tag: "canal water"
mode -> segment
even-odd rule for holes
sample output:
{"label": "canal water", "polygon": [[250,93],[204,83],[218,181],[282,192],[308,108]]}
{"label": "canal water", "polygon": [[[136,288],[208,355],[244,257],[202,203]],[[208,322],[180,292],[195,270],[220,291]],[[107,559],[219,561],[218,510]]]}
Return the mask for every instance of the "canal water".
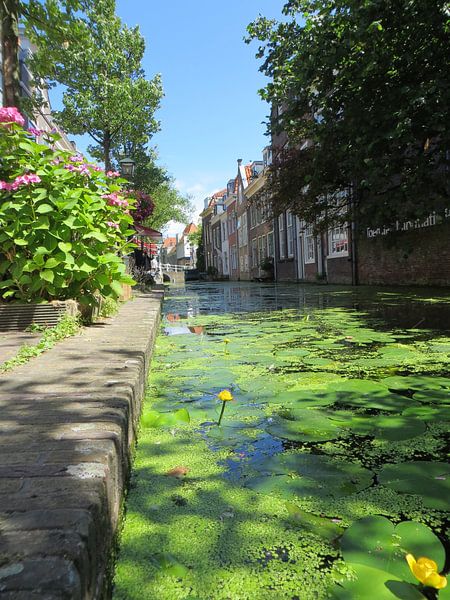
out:
{"label": "canal water", "polygon": [[[419,586],[405,559],[406,554],[431,557],[440,573],[449,569],[450,427],[450,298],[447,290],[404,289],[201,282],[167,289],[160,335],[152,364],[115,579],[115,598],[162,600],[273,600],[428,598],[450,599],[450,585],[440,591]],[[218,396],[225,389],[233,396],[224,406]]]}

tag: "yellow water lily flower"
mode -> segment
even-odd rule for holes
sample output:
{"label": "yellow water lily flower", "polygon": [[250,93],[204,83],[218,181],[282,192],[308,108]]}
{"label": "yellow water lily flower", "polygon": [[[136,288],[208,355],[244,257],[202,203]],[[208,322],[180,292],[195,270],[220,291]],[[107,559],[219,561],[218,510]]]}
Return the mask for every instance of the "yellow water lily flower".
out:
{"label": "yellow water lily flower", "polygon": [[218,394],[218,398],[223,402],[230,401],[234,399],[230,391],[228,390],[223,390]]}
{"label": "yellow water lily flower", "polygon": [[432,587],[436,589],[444,589],[447,585],[447,581],[446,577],[439,574],[438,571],[438,567],[435,561],[426,557],[421,557],[416,560],[412,554],[407,554],[406,559],[412,573],[420,582],[426,586]]}

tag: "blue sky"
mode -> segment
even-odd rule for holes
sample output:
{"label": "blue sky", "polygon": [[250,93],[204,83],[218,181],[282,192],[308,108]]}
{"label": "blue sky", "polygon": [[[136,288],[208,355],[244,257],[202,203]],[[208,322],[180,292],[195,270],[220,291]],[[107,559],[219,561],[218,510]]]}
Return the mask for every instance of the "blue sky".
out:
{"label": "blue sky", "polygon": [[[259,98],[258,90],[265,85],[266,79],[259,71],[260,61],[255,58],[257,43],[245,44],[246,26],[260,14],[273,18],[280,18],[285,0],[229,0],[223,3],[216,0],[117,0],[116,12],[128,26],[138,25],[147,43],[143,66],[148,79],[161,72],[165,96],[157,115],[162,129],[150,141],[157,149],[160,162],[172,175],[180,192],[191,196],[196,208],[192,219],[196,222],[205,197],[226,186],[227,181],[237,174],[237,158],[242,158],[245,163],[262,158],[262,150],[269,142],[265,135],[268,105]],[[51,94],[55,108],[60,106],[61,91],[57,89]],[[165,233],[179,233],[185,226],[171,223]],[[84,152],[91,139],[75,138],[78,146]]]}
{"label": "blue sky", "polygon": [[[194,196],[197,216],[207,195],[225,186],[228,179],[236,175],[236,160],[241,157],[245,162],[260,159],[262,150],[269,140],[264,134],[268,106],[258,97],[257,90],[265,84],[265,78],[258,72],[259,62],[255,58],[257,44],[248,45],[243,42],[247,24],[260,14],[271,17],[280,17],[284,0],[229,0],[225,2],[210,0],[117,0],[117,13],[127,25],[139,25],[146,42],[146,52],[143,66],[148,77],[161,72],[165,94],[158,116],[161,122],[161,131],[152,139],[159,152],[160,161],[174,177],[180,191]],[[171,225],[170,231],[179,231],[179,227]]]}

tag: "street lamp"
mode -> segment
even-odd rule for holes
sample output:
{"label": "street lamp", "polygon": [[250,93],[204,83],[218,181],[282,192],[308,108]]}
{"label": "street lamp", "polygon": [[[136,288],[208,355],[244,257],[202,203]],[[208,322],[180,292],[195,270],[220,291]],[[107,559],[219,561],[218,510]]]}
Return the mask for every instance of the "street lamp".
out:
{"label": "street lamp", "polygon": [[124,178],[129,179],[133,177],[135,169],[135,162],[132,158],[128,157],[126,157],[119,161],[119,162],[121,174],[122,174]]}

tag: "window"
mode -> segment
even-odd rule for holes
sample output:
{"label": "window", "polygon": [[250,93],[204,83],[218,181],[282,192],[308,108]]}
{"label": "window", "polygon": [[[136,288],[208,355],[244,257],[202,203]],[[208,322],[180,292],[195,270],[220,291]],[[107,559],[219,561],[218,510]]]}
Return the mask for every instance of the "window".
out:
{"label": "window", "polygon": [[274,235],[272,230],[267,236],[267,253],[269,257],[274,257]]}
{"label": "window", "polygon": [[287,216],[287,241],[288,257],[294,257],[294,219],[292,213],[288,210],[286,214]]}
{"label": "window", "polygon": [[278,217],[279,240],[279,246],[280,258],[285,258],[286,254],[285,245],[286,247],[286,233],[284,223],[284,214],[283,214]]}
{"label": "window", "polygon": [[304,244],[305,264],[310,264],[315,263],[315,239],[313,233],[313,229],[311,225],[304,229]]}
{"label": "window", "polygon": [[233,270],[237,270],[237,265],[238,267],[237,260],[237,250],[235,246],[232,246],[231,251],[231,269]]}
{"label": "window", "polygon": [[223,222],[222,223],[222,238],[224,241],[226,240],[228,236],[227,235],[227,222],[225,221]]}
{"label": "window", "polygon": [[247,221],[247,213],[242,214],[242,244],[243,246],[247,245],[248,241]]}
{"label": "window", "polygon": [[227,252],[224,252],[224,273],[228,273],[228,256]]}
{"label": "window", "polygon": [[252,267],[257,267],[258,265],[258,253],[257,244],[257,240],[256,238],[252,240],[251,247],[251,261]]}
{"label": "window", "polygon": [[348,229],[346,225],[342,225],[334,228],[329,231],[329,242],[328,253],[329,257],[348,256]]}
{"label": "window", "polygon": [[258,265],[262,263],[266,257],[267,253],[266,236],[262,236],[258,238]]}

